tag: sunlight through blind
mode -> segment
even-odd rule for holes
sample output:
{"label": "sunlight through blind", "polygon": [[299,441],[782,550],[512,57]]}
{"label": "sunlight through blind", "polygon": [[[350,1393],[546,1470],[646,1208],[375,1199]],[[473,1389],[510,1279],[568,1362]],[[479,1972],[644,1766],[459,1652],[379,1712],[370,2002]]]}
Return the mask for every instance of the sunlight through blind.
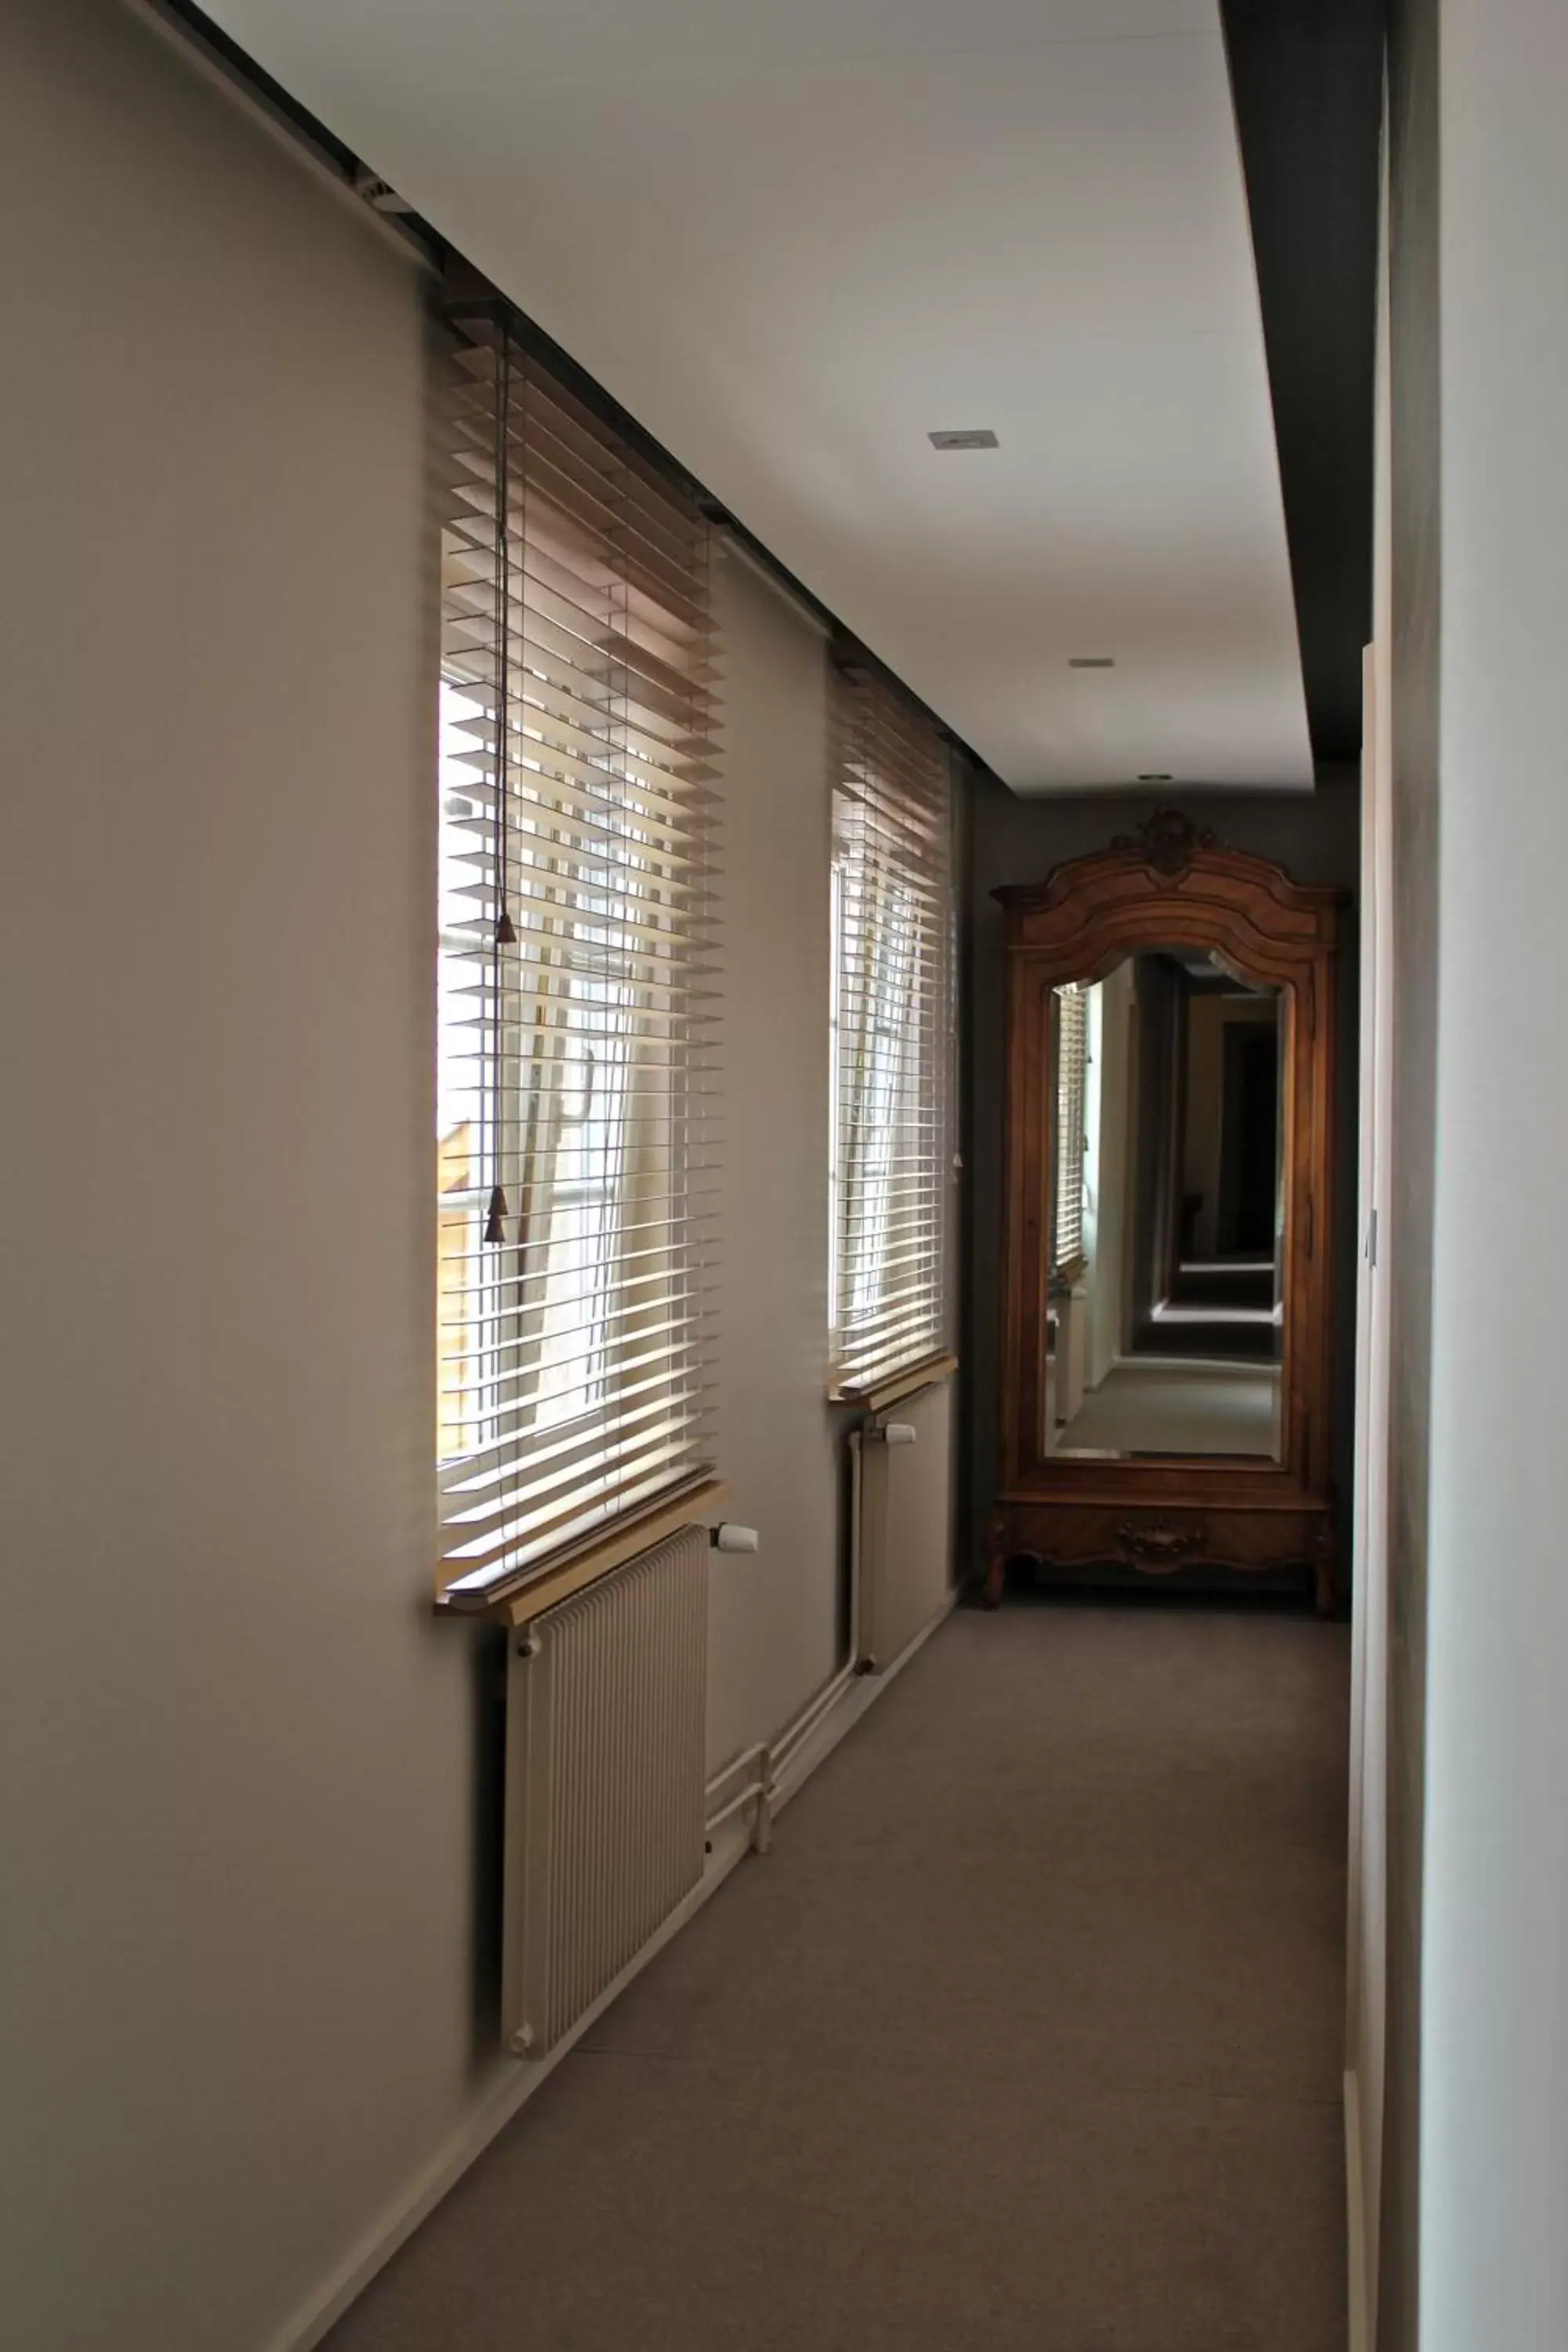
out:
{"label": "sunlight through blind", "polygon": [[841,671],[836,678],[833,901],[834,959],[833,1380],[840,1391],[858,1393],[942,1349],[947,1339],[948,1228],[952,1161],[950,1077],[954,1007],[950,768],[946,747],[930,722],[878,677]]}
{"label": "sunlight through blind", "polygon": [[1076,984],[1055,990],[1057,1038],[1056,1195],[1053,1266],[1058,1274],[1068,1277],[1083,1267],[1085,1252],[1085,1187],[1088,992]]}
{"label": "sunlight through blind", "polygon": [[459,320],[450,409],[450,479],[444,519],[443,672],[439,787],[438,1162],[438,1431],[442,1580],[448,1591],[479,1591],[615,1517],[662,1498],[705,1475],[711,1440],[710,1219],[715,1175],[713,1066],[714,642],[709,599],[709,528],[700,512],[560,384],[489,313]]}

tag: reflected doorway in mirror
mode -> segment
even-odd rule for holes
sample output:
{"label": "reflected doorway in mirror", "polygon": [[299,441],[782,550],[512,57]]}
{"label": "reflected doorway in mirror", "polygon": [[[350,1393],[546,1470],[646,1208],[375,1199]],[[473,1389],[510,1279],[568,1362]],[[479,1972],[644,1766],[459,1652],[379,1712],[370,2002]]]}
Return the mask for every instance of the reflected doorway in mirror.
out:
{"label": "reflected doorway in mirror", "polygon": [[1232,973],[1212,950],[1162,946],[1122,958],[1099,979],[1053,987],[1047,1093],[1055,1105],[1047,1196],[1051,1223],[1045,1449],[1109,1458],[1210,1454],[1279,1459],[1283,1310],[1279,1247],[1283,1228],[1280,990]]}

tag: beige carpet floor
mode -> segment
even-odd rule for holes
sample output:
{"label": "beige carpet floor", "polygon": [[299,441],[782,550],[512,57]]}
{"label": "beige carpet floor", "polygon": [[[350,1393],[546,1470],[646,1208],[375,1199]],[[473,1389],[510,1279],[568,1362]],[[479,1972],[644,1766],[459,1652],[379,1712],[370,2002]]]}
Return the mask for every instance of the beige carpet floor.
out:
{"label": "beige carpet floor", "polygon": [[1278,1458],[1280,1382],[1274,1368],[1195,1364],[1183,1369],[1135,1362],[1111,1367],[1098,1390],[1086,1394],[1074,1419],[1058,1430],[1053,1451],[1065,1454],[1217,1454]]}
{"label": "beige carpet floor", "polygon": [[1347,1633],[1305,1617],[1227,1608],[1025,1601],[952,1618],[783,1814],[772,1855],[747,1861],[546,2084],[331,2335],[331,2352],[1344,2352],[1342,2063]]}

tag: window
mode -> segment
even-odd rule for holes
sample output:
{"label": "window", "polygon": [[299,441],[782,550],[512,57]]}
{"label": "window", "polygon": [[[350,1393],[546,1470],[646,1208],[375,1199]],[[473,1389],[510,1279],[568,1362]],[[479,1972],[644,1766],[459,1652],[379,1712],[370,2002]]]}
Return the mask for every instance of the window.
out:
{"label": "window", "polygon": [[710,1438],[711,963],[714,802],[710,744],[712,655],[706,524],[697,509],[519,347],[489,313],[461,320],[451,415],[452,483],[446,511],[439,823],[438,1131],[438,1429],[442,1579],[448,1592],[479,1593],[609,1520],[700,1480]]}
{"label": "window", "polygon": [[942,1349],[947,1341],[953,954],[950,772],[946,747],[930,723],[879,677],[840,673],[837,680],[833,885],[833,1096],[831,1283],[834,1389],[853,1396]]}
{"label": "window", "polygon": [[1085,1263],[1085,1157],[1088,1145],[1086,1108],[1089,991],[1074,984],[1055,990],[1057,1044],[1054,1272],[1068,1280],[1081,1271]]}

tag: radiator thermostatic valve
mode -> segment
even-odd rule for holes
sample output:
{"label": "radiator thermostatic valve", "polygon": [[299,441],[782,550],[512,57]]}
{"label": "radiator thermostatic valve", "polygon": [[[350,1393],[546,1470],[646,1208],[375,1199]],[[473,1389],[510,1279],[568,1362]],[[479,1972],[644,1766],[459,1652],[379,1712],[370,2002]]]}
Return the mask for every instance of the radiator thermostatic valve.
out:
{"label": "radiator thermostatic valve", "polygon": [[754,1528],[730,1522],[723,1522],[710,1529],[710,1543],[721,1552],[755,1554],[760,1549],[759,1532]]}

